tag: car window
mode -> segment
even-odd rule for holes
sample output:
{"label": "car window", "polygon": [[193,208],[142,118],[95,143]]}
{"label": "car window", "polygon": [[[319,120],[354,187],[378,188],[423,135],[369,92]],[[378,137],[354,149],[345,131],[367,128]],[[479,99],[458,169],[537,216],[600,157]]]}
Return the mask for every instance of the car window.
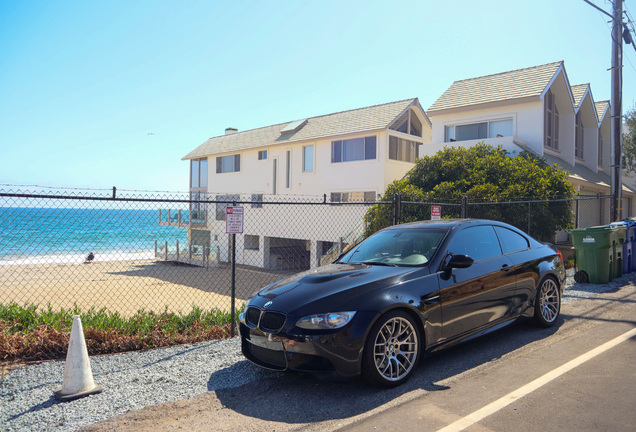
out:
{"label": "car window", "polygon": [[446,230],[432,229],[410,229],[393,229],[379,232],[370,237],[346,254],[339,262],[346,263],[375,263],[397,265],[423,265],[430,261],[447,232]]}
{"label": "car window", "polygon": [[518,251],[527,249],[529,248],[529,244],[526,238],[519,234],[513,231],[506,228],[500,227],[495,227],[495,230],[500,241],[504,255],[505,254]]}
{"label": "car window", "polygon": [[448,251],[454,254],[458,254],[467,255],[477,261],[501,255],[502,251],[498,239],[492,226],[479,226],[465,229],[454,236],[449,246]]}

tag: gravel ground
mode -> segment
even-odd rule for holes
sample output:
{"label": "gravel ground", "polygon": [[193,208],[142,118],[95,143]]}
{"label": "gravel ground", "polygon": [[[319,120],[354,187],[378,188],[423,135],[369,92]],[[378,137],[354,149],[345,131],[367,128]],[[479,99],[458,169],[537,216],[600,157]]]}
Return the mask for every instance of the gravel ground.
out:
{"label": "gravel ground", "polygon": [[[64,361],[55,361],[17,368],[0,381],[0,431],[74,431],[81,427],[124,413],[160,403],[184,399],[209,391],[237,387],[261,378],[276,377],[277,373],[261,369],[244,360],[241,354],[238,337],[231,340],[223,340],[147,351],[92,357],[91,364],[95,382],[105,388],[103,393],[67,403],[60,403],[53,397],[53,391],[61,385],[64,367]],[[615,291],[621,286],[636,282],[636,273],[629,274],[604,285],[580,284],[573,282],[573,270],[569,270],[563,303],[568,303],[578,299],[591,297],[600,293]]]}

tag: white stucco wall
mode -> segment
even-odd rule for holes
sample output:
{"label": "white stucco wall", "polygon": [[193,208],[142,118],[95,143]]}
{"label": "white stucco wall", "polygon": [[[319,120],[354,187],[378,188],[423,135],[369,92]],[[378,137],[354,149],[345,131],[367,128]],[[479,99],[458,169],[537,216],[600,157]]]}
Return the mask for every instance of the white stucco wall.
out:
{"label": "white stucco wall", "polygon": [[[278,159],[278,195],[290,195],[312,197],[327,195],[329,201],[331,192],[373,192],[377,194],[383,193],[387,185],[396,179],[400,179],[413,167],[414,163],[389,160],[388,131],[383,129],[355,134],[351,134],[320,140],[278,145],[238,152],[241,156],[241,168],[239,172],[216,174],[216,158],[237,153],[228,153],[216,154],[209,157],[207,191],[211,194],[222,194],[243,193],[271,195],[273,191],[273,160]],[[359,138],[376,135],[376,158],[371,160],[331,163],[332,141],[337,140]],[[303,172],[303,146],[314,145],[314,172]],[[291,181],[290,188],[286,188],[286,153],[291,150]],[[268,150],[267,160],[258,160],[258,150]],[[430,142],[426,135],[423,142]]]}
{"label": "white stucco wall", "polygon": [[[584,141],[583,145],[584,157],[584,165],[588,168],[594,172],[598,172],[598,129],[594,123],[592,127],[584,127]],[[579,159],[576,163],[581,163]]]}
{"label": "white stucco wall", "polygon": [[[498,138],[488,138],[484,139],[470,140],[423,145],[420,150],[420,154],[423,156],[431,156],[446,147],[458,147],[469,148],[481,142],[496,147],[500,146],[507,150],[510,156],[516,156],[525,149],[516,143],[514,137],[500,137]],[[528,144],[522,141],[517,139],[516,142],[527,147],[528,147]]]}
{"label": "white stucco wall", "polygon": [[[519,104],[514,104],[487,108],[483,108],[442,115],[432,115],[431,119],[433,126],[433,135],[432,140],[433,144],[444,143],[444,135],[446,126],[510,118],[513,118],[513,135],[525,141],[532,150],[541,154],[543,145],[543,103],[537,97],[536,101]],[[484,140],[477,140],[474,142],[488,141],[487,139]],[[428,153],[429,149],[424,151]]]}
{"label": "white stucco wall", "polygon": [[[336,139],[350,139],[374,135],[376,136],[377,150],[376,159],[350,162],[331,163],[331,144],[334,139],[329,139],[278,145],[232,153],[215,154],[209,157],[208,193],[261,193],[267,195],[273,194],[273,160],[278,159],[278,195],[288,195],[321,196],[332,192],[367,191],[381,192],[384,187],[383,165],[385,161],[383,156],[387,145],[386,131],[381,130],[340,136]],[[241,153],[241,172],[216,174],[216,157]],[[314,172],[303,172],[303,147],[314,145]],[[286,188],[286,153],[291,150],[291,180],[290,187]],[[258,160],[258,150],[268,150],[267,160]]]}

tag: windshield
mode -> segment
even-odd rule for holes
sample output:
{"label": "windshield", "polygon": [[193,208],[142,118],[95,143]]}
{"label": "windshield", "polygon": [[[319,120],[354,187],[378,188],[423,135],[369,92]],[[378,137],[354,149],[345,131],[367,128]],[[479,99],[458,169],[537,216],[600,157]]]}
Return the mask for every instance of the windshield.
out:
{"label": "windshield", "polygon": [[344,263],[361,263],[375,265],[414,266],[427,264],[434,254],[447,232],[446,230],[432,229],[393,229],[380,232],[370,237],[347,253],[339,262]]}

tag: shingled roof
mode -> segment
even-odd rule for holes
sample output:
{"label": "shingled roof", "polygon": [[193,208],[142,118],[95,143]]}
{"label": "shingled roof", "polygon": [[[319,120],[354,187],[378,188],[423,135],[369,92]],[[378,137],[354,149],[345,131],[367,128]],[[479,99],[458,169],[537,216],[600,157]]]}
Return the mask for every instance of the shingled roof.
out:
{"label": "shingled roof", "polygon": [[243,131],[227,135],[212,137],[182,158],[182,160],[192,159],[209,155],[255,148],[284,143],[303,141],[346,134],[386,128],[402,113],[413,104],[420,105],[417,97],[398,101],[308,118],[306,123],[294,132],[281,134],[281,130],[293,122],[286,122],[260,128]]}
{"label": "shingled roof", "polygon": [[[582,180],[601,186],[610,187],[611,183],[611,177],[602,171],[594,172],[584,165],[580,164],[570,165],[557,157],[547,154],[542,155],[549,165],[556,164],[564,170],[568,172],[569,176],[575,179]],[[635,192],[631,188],[624,184],[622,186],[623,191],[632,193]]]}
{"label": "shingled roof", "polygon": [[597,114],[599,121],[601,121],[606,111],[609,107],[610,102],[609,100],[605,100],[603,101],[595,102],[595,106]]}
{"label": "shingled roof", "polygon": [[571,86],[571,90],[575,105],[578,108],[579,105],[585,93],[585,92],[590,85],[587,83],[588,84],[583,84],[575,85]]}
{"label": "shingled roof", "polygon": [[488,103],[535,96],[540,96],[564,62],[560,61],[541,65],[479,77],[456,81],[447,89],[429,109],[428,112],[471,106]]}

